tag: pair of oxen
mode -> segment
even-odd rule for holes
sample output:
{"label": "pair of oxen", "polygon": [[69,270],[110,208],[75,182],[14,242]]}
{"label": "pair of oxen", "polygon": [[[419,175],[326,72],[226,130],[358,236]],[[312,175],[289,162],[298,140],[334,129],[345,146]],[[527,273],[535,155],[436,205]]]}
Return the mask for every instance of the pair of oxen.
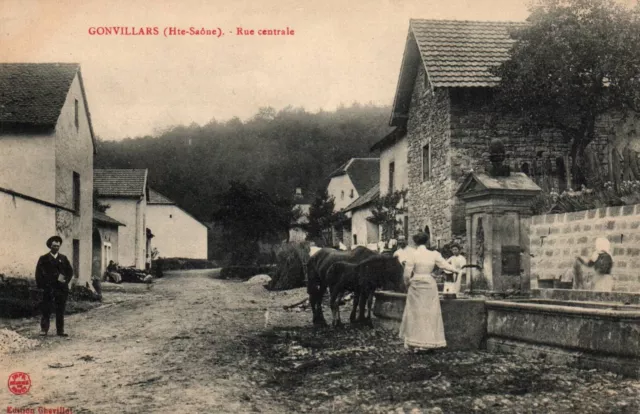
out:
{"label": "pair of oxen", "polygon": [[[307,266],[307,289],[313,314],[313,325],[327,326],[322,309],[323,297],[328,287],[330,295],[330,305],[332,312],[332,326],[337,327],[342,325],[340,318],[339,306],[347,292],[353,292],[353,307],[350,317],[351,323],[362,323],[372,327],[371,310],[375,290],[379,288],[394,290],[398,289],[402,284],[403,268],[398,259],[389,254],[375,252],[365,247],[359,246],[350,251],[342,251],[330,248],[323,248],[316,252],[309,260]],[[368,304],[368,312],[365,318],[365,308]],[[356,319],[358,305],[360,313]]]}

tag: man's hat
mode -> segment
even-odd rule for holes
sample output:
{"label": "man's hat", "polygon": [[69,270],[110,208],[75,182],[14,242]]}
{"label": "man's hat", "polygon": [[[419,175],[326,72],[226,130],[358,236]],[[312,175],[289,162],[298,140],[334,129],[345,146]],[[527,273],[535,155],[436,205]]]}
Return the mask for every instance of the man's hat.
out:
{"label": "man's hat", "polygon": [[56,235],[51,237],[47,240],[46,245],[49,248],[51,248],[51,246],[54,241],[58,241],[61,245],[63,241],[61,237]]}

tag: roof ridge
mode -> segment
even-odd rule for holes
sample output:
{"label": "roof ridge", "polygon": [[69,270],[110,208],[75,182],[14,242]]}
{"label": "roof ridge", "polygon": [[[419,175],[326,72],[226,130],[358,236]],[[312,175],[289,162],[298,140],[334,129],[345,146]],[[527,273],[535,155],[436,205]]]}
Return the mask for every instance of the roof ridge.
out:
{"label": "roof ridge", "polygon": [[417,21],[441,22],[448,23],[476,23],[491,24],[498,23],[521,24],[527,24],[527,22],[523,20],[522,21],[508,20],[468,20],[446,19],[436,19],[414,18],[410,18],[410,22]]}
{"label": "roof ridge", "polygon": [[139,171],[148,170],[148,168],[94,168],[94,170],[111,171],[121,170],[122,171]]}

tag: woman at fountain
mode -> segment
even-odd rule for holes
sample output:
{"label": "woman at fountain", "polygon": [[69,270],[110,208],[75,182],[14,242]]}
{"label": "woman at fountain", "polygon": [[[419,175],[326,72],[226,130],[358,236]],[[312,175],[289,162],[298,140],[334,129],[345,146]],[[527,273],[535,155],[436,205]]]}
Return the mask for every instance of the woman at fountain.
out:
{"label": "woman at fountain", "polygon": [[[613,265],[610,243],[608,239],[603,237],[598,237],[595,242],[595,250],[589,258],[577,257],[575,273],[574,284],[583,285],[577,287],[590,287],[594,291],[612,291],[613,285],[613,278],[611,274],[611,270]],[[595,274],[590,284],[585,284],[584,277],[581,270],[580,265],[583,265],[594,268]]]}
{"label": "woman at fountain", "polygon": [[417,248],[407,257],[404,272],[405,283],[408,287],[406,303],[400,328],[400,336],[404,341],[405,348],[415,351],[424,351],[439,348],[446,347],[446,343],[437,285],[432,273],[435,266],[457,274],[458,270],[444,259],[439,252],[428,249],[430,245],[429,235],[425,233],[420,233],[413,238]]}

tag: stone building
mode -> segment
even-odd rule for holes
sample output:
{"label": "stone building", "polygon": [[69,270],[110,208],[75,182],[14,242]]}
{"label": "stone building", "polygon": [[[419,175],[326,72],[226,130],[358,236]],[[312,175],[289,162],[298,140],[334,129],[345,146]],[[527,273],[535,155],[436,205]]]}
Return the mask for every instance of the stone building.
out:
{"label": "stone building", "polygon": [[[333,172],[330,176],[327,191],[330,197],[334,198],[335,205],[334,211],[343,211],[359,198],[363,196],[379,183],[379,176],[380,160],[377,158],[352,158]],[[332,229],[330,238],[333,245],[337,245],[339,242],[343,243],[346,247],[350,247],[352,243],[351,231],[344,229]]]}
{"label": "stone building", "polygon": [[352,158],[333,172],[330,176],[330,180],[327,189],[328,195],[334,197],[335,207],[335,211],[339,211],[345,208],[358,198],[363,195],[378,183],[379,171],[379,158]]}
{"label": "stone building", "polygon": [[294,203],[293,208],[299,210],[302,215],[298,219],[295,227],[290,228],[289,233],[289,242],[301,242],[306,241],[307,233],[302,227],[304,224],[308,223],[308,216],[313,199],[309,196],[304,194],[301,188],[296,188],[293,200]]}
{"label": "stone building", "polygon": [[345,213],[350,217],[351,224],[350,239],[345,235],[345,239],[344,244],[352,248],[359,245],[364,246],[378,243],[380,236],[379,225],[373,223],[369,220],[372,216],[372,204],[379,198],[380,192],[380,186],[376,185],[344,209]]}
{"label": "stone building", "polygon": [[93,255],[92,274],[97,277],[104,275],[106,268],[112,259],[115,263],[119,263],[118,246],[119,227],[125,227],[125,225],[102,212],[94,210],[93,215],[93,221],[94,225],[93,234]]}
{"label": "stone building", "polygon": [[118,264],[123,267],[134,267],[138,269],[144,269],[148,261],[151,248],[150,243],[152,235],[147,226],[147,203],[149,190],[147,183],[148,169],[95,169],[93,182],[101,203],[111,206],[107,211],[110,216],[125,225],[118,230]]}
{"label": "stone building", "polygon": [[208,227],[196,219],[170,199],[150,188],[148,195],[146,214],[147,225],[154,233],[153,246],[158,249],[159,257],[168,258],[208,259]]}
{"label": "stone building", "polygon": [[[465,232],[464,207],[455,194],[466,173],[473,171],[483,172],[488,162],[488,146],[492,138],[500,138],[506,146],[507,160],[513,171],[522,171],[539,183],[543,181],[552,187],[562,190],[566,184],[567,170],[570,164],[568,146],[557,133],[549,131],[533,136],[518,131],[512,119],[500,116],[490,111],[493,89],[499,80],[488,72],[489,67],[499,64],[508,58],[508,52],[513,42],[508,31],[524,24],[513,22],[498,22],[423,20],[411,19],[389,125],[397,127],[388,143],[407,141],[407,156],[409,234],[428,229],[434,246],[463,236]],[[607,140],[598,139],[592,145],[600,155]]]}
{"label": "stone building", "polygon": [[[378,151],[380,160],[380,184],[379,193],[381,197],[399,190],[406,190],[408,187],[408,142],[406,134],[402,129],[395,129],[374,145],[370,151]],[[410,238],[408,222],[408,214],[405,213],[396,217],[398,221],[403,223],[402,228],[403,235],[407,240]]]}
{"label": "stone building", "polygon": [[59,235],[64,239],[60,251],[69,257],[81,284],[90,280],[92,263],[93,165],[96,146],[80,65],[73,63],[0,63],[0,198],[0,272],[8,276],[33,277],[37,258],[48,251],[45,241],[52,235]]}

